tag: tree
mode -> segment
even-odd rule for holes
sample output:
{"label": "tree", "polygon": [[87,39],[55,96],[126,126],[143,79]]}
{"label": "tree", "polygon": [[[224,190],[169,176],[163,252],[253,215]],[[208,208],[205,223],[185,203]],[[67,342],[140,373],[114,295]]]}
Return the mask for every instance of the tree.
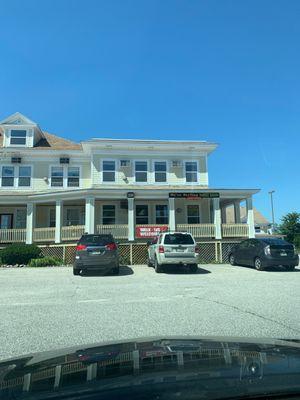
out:
{"label": "tree", "polygon": [[285,235],[287,241],[295,244],[299,241],[300,231],[300,213],[295,212],[291,212],[282,217],[280,227],[279,225],[279,230],[281,234]]}

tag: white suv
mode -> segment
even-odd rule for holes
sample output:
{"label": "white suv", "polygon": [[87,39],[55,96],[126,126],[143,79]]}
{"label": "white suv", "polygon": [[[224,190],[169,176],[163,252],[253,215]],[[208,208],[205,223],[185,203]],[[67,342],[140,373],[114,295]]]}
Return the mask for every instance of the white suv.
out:
{"label": "white suv", "polygon": [[157,273],[162,273],[163,265],[170,264],[175,264],[185,266],[185,265],[189,266],[191,272],[196,272],[198,268],[199,249],[193,237],[190,233],[180,232],[163,232],[156,238],[152,242],[148,242],[148,266],[154,266]]}

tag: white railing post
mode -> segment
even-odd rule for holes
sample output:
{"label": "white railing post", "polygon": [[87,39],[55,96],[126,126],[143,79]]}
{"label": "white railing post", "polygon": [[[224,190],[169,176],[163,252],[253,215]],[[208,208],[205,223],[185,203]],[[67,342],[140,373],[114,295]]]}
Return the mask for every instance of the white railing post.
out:
{"label": "white railing post", "polygon": [[134,202],[134,198],[128,198],[128,241],[134,241],[135,239],[135,221]]}
{"label": "white railing post", "polygon": [[239,200],[234,202],[234,214],[235,220],[234,218],[235,223],[241,223],[240,210],[240,202]]}
{"label": "white railing post", "polygon": [[55,243],[60,243],[61,241],[61,231],[63,206],[61,200],[56,200],[56,206],[55,211],[56,209],[55,218]]}
{"label": "white railing post", "polygon": [[87,199],[86,197],[85,210],[85,231],[90,234],[94,234],[95,228],[95,203],[95,198],[93,197],[88,197]]}
{"label": "white railing post", "polygon": [[175,231],[176,229],[175,211],[175,198],[171,198],[171,196],[168,200],[169,216],[169,230],[171,231]]}
{"label": "white railing post", "polygon": [[247,223],[249,227],[249,238],[254,238],[255,236],[255,231],[254,218],[253,207],[252,196],[246,199],[247,217]]}
{"label": "white railing post", "polygon": [[215,233],[215,237],[216,239],[220,239],[222,238],[221,221],[220,201],[220,199],[218,198],[214,198],[213,201],[214,217]]}
{"label": "white railing post", "polygon": [[35,223],[35,204],[32,202],[28,202],[27,205],[26,224],[26,244],[32,244],[33,242],[33,231]]}

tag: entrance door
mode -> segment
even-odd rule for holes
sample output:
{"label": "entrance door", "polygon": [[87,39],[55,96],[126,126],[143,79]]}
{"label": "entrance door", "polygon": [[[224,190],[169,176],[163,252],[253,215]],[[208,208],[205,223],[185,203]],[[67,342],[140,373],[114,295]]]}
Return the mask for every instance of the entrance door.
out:
{"label": "entrance door", "polygon": [[12,229],[13,225],[13,214],[0,214],[0,229]]}

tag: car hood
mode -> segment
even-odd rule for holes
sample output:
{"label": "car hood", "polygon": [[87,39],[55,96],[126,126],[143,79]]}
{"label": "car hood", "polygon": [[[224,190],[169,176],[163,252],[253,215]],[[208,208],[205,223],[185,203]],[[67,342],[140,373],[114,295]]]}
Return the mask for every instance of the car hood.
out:
{"label": "car hood", "polygon": [[216,337],[153,337],[126,341],[110,342],[80,346],[59,350],[31,354],[7,360],[0,362],[0,395],[5,394],[6,398],[29,395],[34,392],[34,398],[44,398],[45,393],[56,395],[61,391],[69,391],[79,387],[85,390],[89,387],[97,388],[97,383],[101,382],[100,390],[125,387],[141,384],[148,381],[153,383],[174,380],[196,379],[197,383],[206,378],[239,382],[241,388],[256,381],[255,389],[259,388],[258,382],[264,381],[264,388],[270,378],[278,375],[280,379],[272,379],[271,383],[278,392],[278,383],[284,386],[283,377],[297,377],[295,384],[300,381],[300,340],[238,338]]}

